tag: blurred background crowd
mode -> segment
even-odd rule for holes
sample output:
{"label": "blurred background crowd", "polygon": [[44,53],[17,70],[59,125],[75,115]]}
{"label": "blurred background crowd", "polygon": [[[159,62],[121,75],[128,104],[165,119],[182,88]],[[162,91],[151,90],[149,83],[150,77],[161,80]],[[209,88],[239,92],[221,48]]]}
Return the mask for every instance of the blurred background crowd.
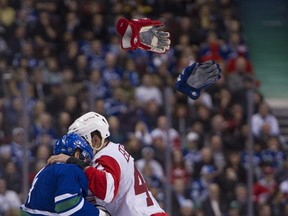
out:
{"label": "blurred background crowd", "polygon": [[[46,161],[53,152],[54,141],[66,133],[69,126],[80,115],[91,110],[95,111],[106,116],[109,121],[112,141],[121,143],[134,158],[149,187],[162,206],[165,202],[165,183],[170,180],[172,187],[172,216],[216,215],[242,216],[247,215],[247,152],[248,130],[252,130],[254,138],[253,146],[254,150],[253,161],[254,165],[253,198],[255,215],[279,216],[288,215],[288,172],[287,143],[281,139],[278,122],[258,88],[261,83],[255,78],[240,20],[237,0],[231,0],[69,0],[0,0],[0,215],[17,215],[18,206],[26,199],[22,189],[23,144],[27,133],[29,142],[29,184],[38,171],[46,165]],[[165,30],[171,33],[172,48],[166,53],[161,55],[139,50],[126,52],[120,48],[119,38],[114,25],[121,16],[128,18],[148,17],[152,19],[159,19],[165,23]],[[194,101],[174,89],[174,83],[178,74],[187,66],[194,62],[202,62],[213,58],[222,68],[223,76],[217,83],[204,91],[199,99]],[[247,123],[247,92],[252,88],[254,106],[251,129]],[[166,177],[165,154],[166,148],[169,143],[171,152],[171,180]],[[166,115],[167,106],[173,116],[169,119]],[[23,110],[29,113],[28,118],[23,115]],[[28,120],[28,129],[22,124]]]}

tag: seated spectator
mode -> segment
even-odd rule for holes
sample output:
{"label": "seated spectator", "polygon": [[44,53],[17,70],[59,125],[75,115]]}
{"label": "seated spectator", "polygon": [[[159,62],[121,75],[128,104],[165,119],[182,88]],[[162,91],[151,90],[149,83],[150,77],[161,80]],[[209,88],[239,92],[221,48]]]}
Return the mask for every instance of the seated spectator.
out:
{"label": "seated spectator", "polygon": [[136,166],[142,174],[142,172],[146,166],[150,166],[152,176],[156,176],[160,181],[163,181],[164,179],[164,172],[163,168],[160,163],[156,160],[154,159],[154,155],[155,153],[152,147],[144,147],[141,152],[142,156],[143,157],[135,162]]}
{"label": "seated spectator", "polygon": [[258,109],[257,113],[255,113],[252,117],[252,130],[253,134],[256,138],[260,138],[263,132],[263,130],[265,127],[269,127],[268,135],[273,136],[278,136],[280,133],[279,128],[279,124],[275,116],[272,114],[268,105],[266,102],[262,102],[264,103],[261,103]]}
{"label": "seated spectator", "polygon": [[214,163],[213,152],[212,154],[212,149],[208,147],[203,147],[200,152],[200,160],[194,164],[194,169],[193,178],[197,178],[196,179],[200,177],[202,168],[203,166],[208,165],[212,167],[213,168],[213,172],[216,171],[216,167]]}
{"label": "seated spectator", "polygon": [[181,150],[174,150],[172,153],[172,164],[171,177],[172,183],[175,179],[180,178],[184,178],[187,182],[189,179],[188,172],[186,168],[184,158]]}
{"label": "seated spectator", "polygon": [[1,178],[0,179],[0,215],[7,216],[9,216],[18,215],[19,210],[21,203],[21,202],[18,195],[15,191],[7,189],[7,183],[5,179]]}
{"label": "seated spectator", "polygon": [[86,80],[86,85],[89,90],[90,93],[90,97],[94,100],[107,98],[111,97],[111,91],[108,85],[101,77],[102,76],[100,70],[96,69],[93,69],[90,73],[90,78],[87,82]]}
{"label": "seated spectator", "polygon": [[6,106],[4,110],[4,126],[6,133],[7,137],[13,136],[12,133],[13,133],[12,131],[15,127],[19,127],[20,126],[20,122],[22,118],[23,107],[23,103],[20,97],[15,97],[8,101],[8,103],[4,105]]}
{"label": "seated spectator", "polygon": [[131,86],[135,87],[139,85],[140,81],[139,80],[139,74],[137,73],[136,66],[133,60],[131,59],[127,59],[126,63],[125,64],[124,77],[126,77],[130,82]]}
{"label": "seated spectator", "polygon": [[71,116],[68,112],[64,111],[63,111],[59,113],[58,116],[57,120],[55,124],[56,125],[56,129],[57,137],[61,137],[62,136],[66,133],[67,133],[68,129],[71,124],[72,120]]}
{"label": "seated spectator", "polygon": [[186,104],[182,103],[177,103],[176,102],[177,106],[175,106],[171,122],[172,126],[180,133],[181,137],[185,136],[186,130],[191,121],[190,112],[189,112],[190,110],[188,106]]}
{"label": "seated spectator", "polygon": [[256,207],[258,207],[257,209],[258,215],[265,216],[272,216],[272,211],[271,206],[267,203],[263,204],[261,204]]}
{"label": "seated spectator", "polygon": [[253,74],[253,70],[251,62],[246,58],[240,55],[235,58],[230,59],[227,63],[227,74],[232,74],[239,70],[245,72],[247,74]]}
{"label": "seated spectator", "polygon": [[63,73],[61,73],[59,66],[58,60],[54,57],[52,56],[51,58],[51,56],[45,59],[45,65],[42,69],[43,79],[45,84],[51,85],[55,84],[62,83],[63,77]]}
{"label": "seated spectator", "polygon": [[165,167],[165,162],[166,154],[163,152],[166,152],[167,147],[167,143],[165,139],[163,137],[162,133],[158,131],[159,132],[151,134],[152,138],[152,143],[151,147],[155,150],[155,159],[160,163],[162,167]]}
{"label": "seated spectator", "polygon": [[283,166],[285,159],[285,154],[281,149],[280,142],[279,144],[279,139],[276,137],[269,137],[266,143],[264,150],[262,150],[261,155],[261,161],[267,164],[270,164],[273,168],[277,170],[281,168]]}
{"label": "seated spectator", "polygon": [[254,199],[257,204],[263,204],[267,203],[276,189],[277,189],[278,185],[275,179],[274,174],[275,170],[271,167],[266,165],[262,168],[263,172],[263,177],[259,179],[254,184],[253,189],[253,193]]}
{"label": "seated spectator", "polygon": [[210,183],[208,186],[208,191],[209,195],[208,196],[204,201],[202,207],[204,211],[205,215],[225,215],[227,211],[227,204],[221,198],[221,193],[220,189],[218,185],[214,183]]}
{"label": "seated spectator", "polygon": [[164,114],[163,109],[162,111],[161,106],[159,106],[155,100],[149,100],[145,105],[143,108],[143,117],[142,117],[144,122],[146,123],[148,128],[150,132],[157,127],[157,120],[159,116]]}
{"label": "seated spectator", "polygon": [[[25,132],[23,128],[17,127],[18,128],[14,128],[12,132],[12,139],[11,143],[5,145],[0,148],[0,153],[2,150],[6,151],[9,147],[10,151],[9,152],[11,160],[16,166],[20,171],[23,163],[24,153],[24,147],[23,145],[25,141],[24,132]],[[27,153],[29,162],[32,162],[33,158],[31,151],[30,152],[29,148]],[[28,148],[30,147],[28,142]]]}
{"label": "seated spectator", "polygon": [[[235,134],[239,134],[237,133],[240,132],[241,128],[241,126],[245,123],[243,107],[239,104],[237,103],[233,103],[229,111],[229,116],[227,120],[228,128],[228,130]],[[240,146],[235,145],[235,148],[239,148]]]}
{"label": "seated spectator", "polygon": [[208,107],[201,103],[199,103],[195,108],[195,113],[192,114],[192,120],[194,121],[201,122],[204,130],[206,131],[210,131],[211,129],[211,119],[212,113],[210,109]]}
{"label": "seated spectator", "polygon": [[220,187],[222,194],[223,192],[222,198],[227,202],[228,200],[232,200],[234,197],[234,192],[236,185],[240,182],[236,171],[232,168],[228,167],[229,168],[224,169],[222,173],[222,175],[217,178],[217,181]]}
{"label": "seated spectator", "polygon": [[275,177],[278,183],[279,183],[286,180],[287,178],[288,180],[288,158],[286,154],[285,155],[285,160],[284,160],[282,165],[281,168],[277,169],[276,172]]}
{"label": "seated spectator", "polygon": [[[260,178],[262,176],[261,165],[261,155],[262,147],[260,143],[255,141],[254,140],[253,147],[254,154],[253,157],[252,162],[254,170],[254,171],[256,178]],[[241,163],[243,167],[247,170],[248,170],[249,164],[249,153],[247,150],[247,141],[245,144],[245,150],[240,153],[241,157]]]}
{"label": "seated spectator", "polygon": [[180,208],[180,216],[190,216],[194,214],[194,206],[193,202],[189,199],[185,199],[182,203],[181,207]]}
{"label": "seated spectator", "polygon": [[32,138],[36,140],[36,143],[40,143],[38,142],[37,142],[40,136],[40,135],[44,134],[48,134],[54,139],[58,138],[57,137],[56,131],[53,127],[53,124],[52,117],[49,113],[45,112],[43,113],[41,113],[38,120],[32,126]]}
{"label": "seated spectator", "polygon": [[114,142],[117,143],[123,144],[126,143],[127,139],[127,135],[122,129],[119,120],[119,118],[115,116],[109,116],[107,120],[109,124],[110,135],[109,139]]}
{"label": "seated spectator", "polygon": [[135,136],[142,144],[143,145],[151,145],[152,143],[152,137],[150,133],[146,124],[142,121],[138,121],[135,126],[135,133],[134,131]]}
{"label": "seated spectator", "polygon": [[135,96],[137,103],[141,106],[145,107],[147,102],[151,100],[155,100],[156,104],[160,106],[163,104],[163,100],[162,95],[160,90],[155,84],[153,80],[153,75],[149,74],[144,74],[146,75],[143,75],[140,86],[136,87],[135,92]]}
{"label": "seated spectator", "polygon": [[187,179],[186,179],[182,177],[175,179],[172,184],[172,211],[173,215],[181,215],[181,211],[185,212],[184,210],[187,204],[189,204],[186,202],[190,202],[190,205],[191,203],[193,208],[193,203],[191,199],[188,198],[190,198],[189,189],[186,187],[187,183]]}
{"label": "seated spectator", "polygon": [[204,201],[208,198],[209,194],[209,184],[215,181],[215,169],[213,166],[209,165],[204,165],[201,169],[199,178],[194,178],[196,179],[192,181],[191,190],[191,196],[192,200],[197,206],[202,205]]}
{"label": "seated spectator", "polygon": [[223,145],[223,141],[222,137],[218,134],[215,134],[210,137],[208,145],[212,150],[213,157],[214,163],[217,169],[217,171],[221,173],[223,170],[226,164],[225,157],[225,150]]}
{"label": "seated spectator", "polygon": [[[75,76],[73,72],[73,69],[67,66],[62,71],[62,77],[63,81],[62,82],[62,86],[63,92],[65,96],[76,95],[85,84],[83,83],[78,83],[74,82]],[[91,93],[98,92],[93,90],[92,90]]]}
{"label": "seated spectator", "polygon": [[15,163],[11,161],[6,164],[4,176],[3,176],[7,183],[7,185],[6,183],[7,189],[14,191],[18,194],[20,194],[22,191],[22,170],[17,167]]}
{"label": "seated spectator", "polygon": [[233,151],[228,151],[226,155],[227,155],[226,158],[227,163],[224,169],[230,169],[234,170],[234,171],[236,175],[237,180],[238,178],[239,183],[241,183],[245,184],[247,181],[247,174],[246,170],[241,162],[241,156],[240,152],[236,150],[231,150]]}
{"label": "seated spectator", "polygon": [[103,69],[102,70],[103,79],[107,84],[108,82],[108,86],[111,88],[119,87],[120,85],[123,74],[122,74],[123,72],[119,66],[118,68],[117,61],[117,56],[113,53],[109,52],[111,53],[107,53],[105,57],[105,65]]}
{"label": "seated spectator", "polygon": [[74,68],[73,66],[75,77],[75,81],[78,82],[82,82],[88,78],[89,76],[90,69],[88,63],[88,61],[85,55],[84,54],[80,54],[76,56],[76,61],[74,63]]}
{"label": "seated spectator", "polygon": [[247,188],[245,184],[239,183],[241,184],[237,184],[234,190],[235,198],[230,202],[230,206],[234,204],[234,205],[238,206],[239,210],[239,212],[240,216],[245,215],[247,215],[248,197],[248,193]]}
{"label": "seated spectator", "polygon": [[143,144],[139,140],[134,134],[130,134],[127,141],[125,144],[125,148],[128,153],[134,158],[134,162],[135,161],[142,159],[142,156],[141,151],[143,147]]}
{"label": "seated spectator", "polygon": [[167,147],[167,136],[169,136],[169,140],[171,147],[171,148],[178,149],[180,146],[180,140],[179,133],[173,128],[167,128],[168,126],[168,121],[166,116],[162,115],[157,118],[157,127],[152,131],[151,132],[152,138],[154,135],[155,134],[161,134],[162,137]]}
{"label": "seated spectator", "polygon": [[119,116],[126,113],[128,110],[128,99],[124,93],[124,91],[122,87],[118,87],[113,89],[112,97],[108,99],[106,99],[105,104],[105,105],[106,114],[109,116],[113,115],[114,116]]}
{"label": "seated spectator", "polygon": [[186,168],[188,173],[191,175],[193,174],[194,168],[194,164],[197,162],[199,162],[201,157],[200,152],[198,146],[199,135],[195,132],[192,131],[188,133],[186,137],[186,142],[184,146],[183,152],[185,165]]}
{"label": "seated spectator", "polygon": [[72,95],[65,97],[63,103],[64,103],[64,107],[62,111],[64,111],[68,113],[73,120],[77,118],[80,114],[81,116],[81,106],[79,101],[78,100],[76,95]]}

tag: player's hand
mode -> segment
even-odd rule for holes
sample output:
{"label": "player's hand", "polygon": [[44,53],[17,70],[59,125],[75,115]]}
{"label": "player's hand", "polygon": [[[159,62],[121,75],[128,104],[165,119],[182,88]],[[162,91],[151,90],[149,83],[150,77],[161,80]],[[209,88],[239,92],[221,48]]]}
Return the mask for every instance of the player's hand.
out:
{"label": "player's hand", "polygon": [[66,163],[66,161],[71,157],[67,155],[60,153],[62,154],[54,155],[50,156],[50,157],[47,162],[49,164],[55,163],[59,162]]}
{"label": "player's hand", "polygon": [[206,88],[214,83],[221,78],[221,70],[218,64],[217,64],[212,60],[210,60],[203,63],[194,63],[191,65],[185,68],[181,74],[178,77],[175,85],[177,90],[187,95],[194,100],[195,100],[200,97],[201,90]]}
{"label": "player's hand", "polygon": [[161,31],[164,25],[161,21],[157,20],[152,20],[148,18],[126,20],[125,18],[120,18],[117,23],[117,28],[116,26],[117,32],[122,36],[121,43],[121,47],[126,50],[134,50],[138,48],[158,53],[165,53],[170,47],[171,42],[169,38],[170,36],[169,32]]}

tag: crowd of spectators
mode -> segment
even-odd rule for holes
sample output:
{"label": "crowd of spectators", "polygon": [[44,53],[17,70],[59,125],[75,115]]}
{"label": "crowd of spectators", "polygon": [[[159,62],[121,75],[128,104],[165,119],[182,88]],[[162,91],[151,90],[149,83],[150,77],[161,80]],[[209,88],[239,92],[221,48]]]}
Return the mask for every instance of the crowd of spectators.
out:
{"label": "crowd of spectators", "polygon": [[[254,176],[253,195],[255,215],[280,216],[288,215],[288,170],[287,143],[282,141],[278,123],[258,88],[259,82],[256,81],[242,29],[237,0],[127,0],[0,0],[0,212],[0,216],[17,215],[17,209],[25,197],[22,190],[23,144],[28,136],[29,184],[39,169],[45,166],[48,158],[52,153],[54,140],[62,136],[75,118],[88,111],[92,110],[106,116],[109,121],[112,141],[122,143],[134,158],[150,189],[160,203],[165,209],[165,182],[172,181],[172,216],[224,215],[231,216],[247,216],[247,179],[248,157],[247,147],[248,131],[252,130],[254,137],[254,149],[253,164]],[[159,19],[165,23],[165,29],[171,33],[172,48],[166,53],[161,55],[141,50],[125,51],[120,48],[119,38],[115,30],[115,24],[121,15],[127,18],[148,17],[152,19]],[[222,68],[223,76],[217,83],[204,91],[198,100],[194,101],[174,89],[174,82],[178,74],[188,65],[196,61],[201,62],[213,58]],[[254,110],[251,128],[247,125],[247,93],[250,88],[253,92]],[[167,147],[171,148],[171,179],[166,178],[165,153]],[[168,107],[172,112],[171,125],[165,114]]]}

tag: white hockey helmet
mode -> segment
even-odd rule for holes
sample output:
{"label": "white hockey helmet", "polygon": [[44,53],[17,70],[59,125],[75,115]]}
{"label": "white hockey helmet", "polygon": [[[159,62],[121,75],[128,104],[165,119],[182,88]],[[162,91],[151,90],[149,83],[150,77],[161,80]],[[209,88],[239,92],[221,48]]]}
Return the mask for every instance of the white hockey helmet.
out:
{"label": "white hockey helmet", "polygon": [[[68,130],[68,134],[74,132],[79,135],[86,139],[87,141],[93,149],[98,150],[102,148],[103,147],[105,138],[109,137],[110,135],[109,129],[109,125],[105,117],[95,112],[89,112],[85,114],[76,119],[70,126]],[[101,135],[102,141],[101,146],[97,148],[92,146],[92,138],[91,133],[95,131],[99,131],[100,135]]]}

